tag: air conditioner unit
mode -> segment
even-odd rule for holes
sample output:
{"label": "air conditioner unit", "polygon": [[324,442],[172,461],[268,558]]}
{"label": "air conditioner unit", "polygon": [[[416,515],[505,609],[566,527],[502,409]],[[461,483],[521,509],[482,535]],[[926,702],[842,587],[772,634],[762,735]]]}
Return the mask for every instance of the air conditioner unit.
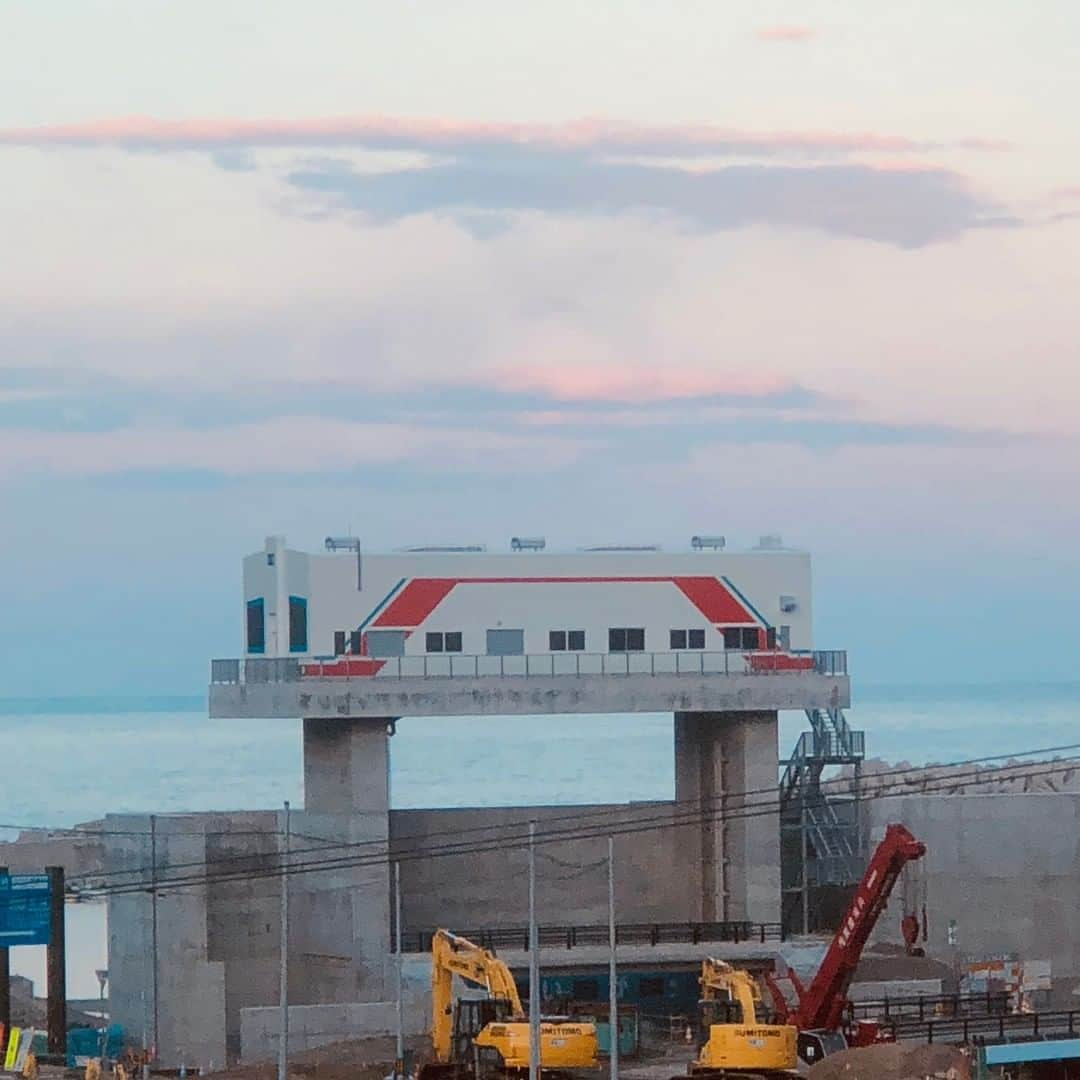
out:
{"label": "air conditioner unit", "polygon": [[780,611],[784,613],[792,613],[798,609],[797,599],[793,596],[787,595],[781,595],[779,602]]}

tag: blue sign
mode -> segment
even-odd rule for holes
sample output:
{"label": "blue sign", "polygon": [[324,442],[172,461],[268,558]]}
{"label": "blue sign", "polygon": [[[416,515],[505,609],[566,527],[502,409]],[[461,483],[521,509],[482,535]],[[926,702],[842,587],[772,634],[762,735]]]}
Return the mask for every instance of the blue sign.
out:
{"label": "blue sign", "polygon": [[48,944],[50,936],[50,889],[48,875],[0,875],[0,947]]}

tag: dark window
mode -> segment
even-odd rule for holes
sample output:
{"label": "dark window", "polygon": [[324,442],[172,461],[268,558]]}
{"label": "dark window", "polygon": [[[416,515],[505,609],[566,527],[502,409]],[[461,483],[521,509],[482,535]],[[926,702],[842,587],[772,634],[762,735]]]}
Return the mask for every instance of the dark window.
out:
{"label": "dark window", "polygon": [[447,632],[445,635],[445,652],[462,653],[463,640],[461,632]]}
{"label": "dark window", "polygon": [[744,650],[756,650],[759,646],[759,633],[757,627],[728,627],[723,630],[725,649]]}
{"label": "dark window", "polygon": [[705,649],[705,630],[699,628],[688,630],[688,647],[691,649]]}
{"label": "dark window", "polygon": [[549,650],[553,652],[569,650],[574,651],[583,651],[585,647],[585,630],[554,630],[549,632]]}
{"label": "dark window", "polygon": [[663,977],[648,977],[642,976],[639,982],[639,995],[642,997],[662,997],[664,994],[664,981]]}
{"label": "dark window", "polygon": [[267,565],[271,567],[275,565],[275,553],[271,552],[267,553],[266,560]]}
{"label": "dark window", "polygon": [[672,629],[670,632],[670,648],[673,650],[681,650],[687,648],[687,630],[678,630]]}
{"label": "dark window", "polygon": [[644,628],[628,628],[626,632],[627,636],[627,651],[644,651],[645,645],[645,632]]}
{"label": "dark window", "polygon": [[609,652],[643,651],[645,646],[645,632],[643,628],[610,628],[609,633]]}
{"label": "dark window", "polygon": [[265,614],[263,598],[258,598],[247,602],[247,649],[249,653],[265,653]]}
{"label": "dark window", "polygon": [[290,596],[288,601],[289,607],[289,646],[290,652],[306,652],[308,639],[307,600],[301,597]]}
{"label": "dark window", "polygon": [[346,650],[346,631],[334,631],[334,655],[339,656],[344,654]]}
{"label": "dark window", "polygon": [[426,632],[426,651],[429,653],[440,653],[444,651],[444,635],[440,632]]}
{"label": "dark window", "polygon": [[626,652],[626,630],[621,628],[609,628],[609,652]]}
{"label": "dark window", "polygon": [[766,632],[766,647],[769,649],[775,649],[777,644],[777,635],[775,627],[769,627]]}
{"label": "dark window", "polygon": [[355,630],[350,632],[349,637],[349,651],[354,655],[359,655],[363,652],[361,631]]}
{"label": "dark window", "polygon": [[575,978],[573,981],[573,996],[576,1001],[587,1002],[594,1002],[600,999],[599,983],[597,979],[581,978]]}

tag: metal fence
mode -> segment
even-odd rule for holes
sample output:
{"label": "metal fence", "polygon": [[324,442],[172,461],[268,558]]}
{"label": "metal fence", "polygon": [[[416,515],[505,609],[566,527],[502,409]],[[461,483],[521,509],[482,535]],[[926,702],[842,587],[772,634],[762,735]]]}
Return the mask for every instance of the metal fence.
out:
{"label": "metal fence", "polygon": [[[554,653],[501,656],[445,654],[393,657],[376,660],[367,657],[345,656],[307,660],[293,657],[271,658],[214,659],[211,663],[212,684],[261,684],[299,681],[304,678],[372,678],[374,664],[378,664],[378,678],[446,678],[662,675],[767,675],[813,673],[837,676],[847,675],[847,652],[840,650],[805,652],[746,652],[736,650],[719,652]],[[350,665],[363,665],[363,670],[350,671]]]}
{"label": "metal fence", "polygon": [[[659,946],[671,944],[728,943],[762,943],[782,941],[781,923],[728,922],[619,924],[616,928],[616,941],[618,945]],[[538,941],[541,948],[607,947],[609,927],[605,924],[581,926],[538,926]],[[528,950],[528,927],[512,927],[467,930],[459,935],[489,950]],[[404,952],[419,953],[430,951],[435,930],[422,930],[402,933],[402,947]]]}
{"label": "metal fence", "polygon": [[1065,1035],[1073,1037],[1080,1033],[1080,1009],[990,1016],[969,1016],[961,1018],[944,1018],[921,1021],[893,1019],[884,1022],[881,1027],[899,1040],[909,1040],[933,1043],[959,1044],[986,1043],[1040,1038]]}

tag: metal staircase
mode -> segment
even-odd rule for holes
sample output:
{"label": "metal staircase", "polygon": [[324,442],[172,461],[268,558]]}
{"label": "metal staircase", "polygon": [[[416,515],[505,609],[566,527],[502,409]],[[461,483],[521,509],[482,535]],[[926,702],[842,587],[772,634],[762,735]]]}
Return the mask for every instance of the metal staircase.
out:
{"label": "metal staircase", "polygon": [[[840,708],[806,710],[811,730],[801,733],[791,757],[787,761],[780,782],[780,809],[782,836],[782,870],[785,929],[790,932],[814,930],[811,908],[811,888],[848,886],[860,880],[862,857],[858,807],[860,768],[865,752],[865,733],[851,728]],[[827,766],[853,766],[852,793],[831,794],[822,787],[822,775]]]}

